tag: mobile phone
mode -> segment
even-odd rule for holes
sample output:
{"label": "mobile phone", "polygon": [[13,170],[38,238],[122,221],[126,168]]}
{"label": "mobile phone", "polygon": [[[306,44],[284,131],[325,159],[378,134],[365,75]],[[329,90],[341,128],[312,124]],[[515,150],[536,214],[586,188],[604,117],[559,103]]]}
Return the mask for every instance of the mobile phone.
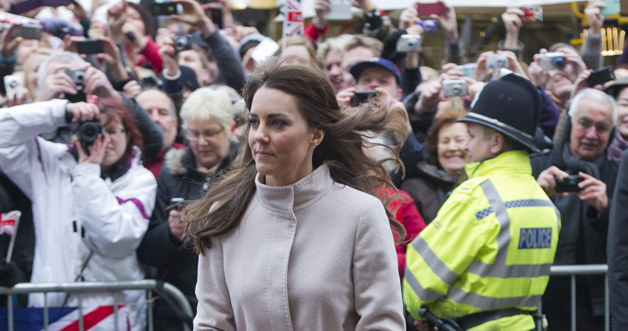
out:
{"label": "mobile phone", "polygon": [[615,79],[615,75],[613,70],[613,66],[607,66],[593,71],[587,79],[587,84],[591,87],[599,84],[603,84],[607,82]]}
{"label": "mobile phone", "polygon": [[169,204],[167,208],[168,212],[170,210],[181,210],[184,206],[184,199],[180,197],[173,197],[172,199],[171,197]]}
{"label": "mobile phone", "polygon": [[585,179],[578,175],[571,175],[566,178],[562,179],[556,178],[556,183],[555,190],[557,193],[568,192],[577,192],[583,190],[577,185]]}
{"label": "mobile phone", "polygon": [[104,53],[104,42],[101,40],[91,40],[87,40],[81,41],[77,43],[77,52],[80,54],[97,54]]}
{"label": "mobile phone", "polygon": [[259,64],[263,63],[274,55],[279,49],[279,45],[275,41],[270,38],[264,38],[261,43],[257,45],[253,51],[252,50],[251,57]]}
{"label": "mobile phone", "polygon": [[3,77],[6,94],[7,99],[11,100],[22,97],[24,92],[24,85],[23,76],[19,75],[7,75]]}
{"label": "mobile phone", "polygon": [[331,21],[338,20],[342,21],[351,20],[352,16],[352,9],[351,1],[347,0],[330,0],[330,11],[325,14],[325,18]]}
{"label": "mobile phone", "polygon": [[11,33],[12,37],[21,37],[25,39],[32,39],[37,40],[41,39],[43,28],[40,24],[26,23],[22,23],[24,24],[14,25]]}
{"label": "mobile phone", "polygon": [[431,15],[440,15],[442,14],[444,10],[444,6],[442,2],[423,3],[417,2],[416,5],[417,12],[417,16],[422,17],[428,17]]}
{"label": "mobile phone", "polygon": [[211,8],[211,19],[218,28],[221,29],[223,28],[223,24],[222,7],[215,7]]}
{"label": "mobile phone", "polygon": [[542,7],[540,6],[523,6],[525,7],[520,7],[520,8],[524,13],[523,19],[524,23],[533,22],[542,22],[543,20],[543,14]]}
{"label": "mobile phone", "polygon": [[354,92],[354,96],[350,99],[350,105],[351,107],[355,107],[359,106],[364,103],[369,101],[372,98],[376,97],[377,93],[376,91],[371,90],[369,91],[358,91]]}
{"label": "mobile phone", "polygon": [[621,9],[620,0],[600,0],[605,4],[605,8],[600,8],[600,13],[605,16],[607,17],[614,14],[619,14]]}
{"label": "mobile phone", "polygon": [[181,13],[181,9],[178,3],[166,2],[164,3],[152,3],[151,6],[151,12],[152,12],[154,16],[168,16]]}

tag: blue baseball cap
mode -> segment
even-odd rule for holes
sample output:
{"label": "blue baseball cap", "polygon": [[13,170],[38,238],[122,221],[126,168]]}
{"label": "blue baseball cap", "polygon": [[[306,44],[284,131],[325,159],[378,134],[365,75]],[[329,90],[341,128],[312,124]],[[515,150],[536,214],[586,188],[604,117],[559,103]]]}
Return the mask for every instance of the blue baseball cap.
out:
{"label": "blue baseball cap", "polygon": [[399,86],[402,86],[402,79],[400,71],[394,63],[386,59],[380,58],[373,58],[368,60],[357,63],[350,68],[350,72],[353,76],[357,83],[359,77],[364,70],[369,68],[376,67],[382,68],[392,73],[395,77]]}

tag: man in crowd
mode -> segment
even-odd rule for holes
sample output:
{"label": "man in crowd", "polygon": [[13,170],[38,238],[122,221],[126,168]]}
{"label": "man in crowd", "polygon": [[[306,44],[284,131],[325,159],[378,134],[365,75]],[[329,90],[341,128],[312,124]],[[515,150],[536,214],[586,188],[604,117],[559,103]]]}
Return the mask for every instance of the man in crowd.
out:
{"label": "man in crowd", "polygon": [[533,138],[540,110],[540,97],[534,86],[526,79],[514,73],[486,85],[471,106],[471,112],[459,121],[467,123],[470,138],[467,146],[472,162],[464,166],[469,179],[456,188],[441,208],[435,218],[408,247],[405,279],[403,283],[404,301],[408,312],[416,319],[423,319],[419,312],[422,307],[438,318],[452,319],[465,330],[473,328],[492,329],[530,330],[536,327],[531,313],[536,310],[547,284],[549,272],[557,247],[560,218],[553,204],[531,175],[528,151],[538,151]]}
{"label": "man in crowd", "polygon": [[[560,265],[589,264],[606,264],[606,250],[609,213],[608,205],[611,200],[618,171],[617,162],[608,159],[607,150],[616,120],[616,107],[613,99],[601,91],[592,89],[584,89],[578,93],[571,103],[568,117],[565,122],[564,137],[549,154],[536,156],[531,159],[533,172],[538,182],[550,196],[560,211],[564,221],[557,250],[555,264]],[[604,302],[604,282],[602,276],[581,276],[577,282],[576,320],[578,327],[591,330],[603,328]],[[554,278],[550,280],[546,294],[543,299],[543,311],[547,316],[550,326],[568,327],[570,323],[570,307],[564,303],[570,295],[570,280],[566,278]]]}

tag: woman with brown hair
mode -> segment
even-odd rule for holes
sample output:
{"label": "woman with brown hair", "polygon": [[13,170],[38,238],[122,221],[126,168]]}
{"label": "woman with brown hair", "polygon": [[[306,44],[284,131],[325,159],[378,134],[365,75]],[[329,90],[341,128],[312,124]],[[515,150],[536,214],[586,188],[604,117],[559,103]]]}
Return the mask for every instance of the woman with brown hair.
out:
{"label": "woman with brown hair", "polygon": [[332,84],[320,69],[293,65],[272,65],[259,75],[251,78],[243,91],[249,120],[239,155],[232,170],[200,200],[184,209],[183,218],[190,223],[188,231],[201,255],[196,293],[199,301],[194,329],[328,330],[382,329],[389,330],[405,330],[394,243],[391,225],[405,238],[404,230],[373,192],[379,186],[393,187],[383,166],[366,155],[363,147],[367,144],[361,132],[381,130],[388,119],[388,112],[359,111],[348,115],[340,111]]}

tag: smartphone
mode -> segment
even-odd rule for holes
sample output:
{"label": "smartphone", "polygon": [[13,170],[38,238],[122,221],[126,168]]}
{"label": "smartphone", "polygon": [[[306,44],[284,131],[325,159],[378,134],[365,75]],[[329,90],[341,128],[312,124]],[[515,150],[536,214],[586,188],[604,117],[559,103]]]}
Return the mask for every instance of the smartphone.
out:
{"label": "smartphone", "polygon": [[19,75],[7,75],[3,77],[6,94],[7,99],[11,100],[22,97],[24,92],[24,85],[23,76]]}
{"label": "smartphone", "polygon": [[525,7],[520,7],[520,8],[524,13],[523,19],[524,23],[535,22],[542,22],[543,20],[543,14],[542,7],[540,6],[523,6]]}
{"label": "smartphone", "polygon": [[258,64],[262,64],[270,58],[278,51],[280,47],[275,41],[270,38],[264,38],[261,43],[257,45],[253,51],[252,50],[251,56]]}
{"label": "smartphone", "polygon": [[154,16],[168,16],[181,13],[181,9],[178,3],[167,2],[165,3],[152,3],[151,6],[151,12],[152,12]]}
{"label": "smartphone", "polygon": [[89,39],[77,43],[77,52],[80,54],[97,54],[104,53],[104,42],[101,40],[89,40]]}
{"label": "smartphone", "polygon": [[14,25],[11,35],[13,37],[21,37],[25,39],[32,39],[37,40],[41,39],[43,28],[42,26],[38,24],[28,23],[24,23],[19,25]]}
{"label": "smartphone", "polygon": [[376,91],[371,90],[369,91],[358,91],[354,92],[354,96],[350,99],[350,105],[351,107],[355,107],[359,106],[364,103],[369,101],[372,98],[376,97],[377,93]]}
{"label": "smartphone", "polygon": [[352,19],[352,8],[351,1],[347,0],[330,0],[330,11],[325,14],[325,19],[332,21],[336,20],[337,21],[346,21]]}
{"label": "smartphone", "polygon": [[185,201],[183,198],[179,197],[175,197],[171,198],[168,206],[166,209],[167,211],[172,210],[180,210],[184,207],[184,203]]}
{"label": "smartphone", "polygon": [[223,24],[222,7],[215,7],[211,8],[211,19],[214,23],[219,29],[223,29]]}
{"label": "smartphone", "polygon": [[613,66],[607,66],[593,71],[587,79],[587,84],[591,87],[608,82],[608,81],[615,80],[615,75],[613,70]]}
{"label": "smartphone", "polygon": [[417,12],[417,16],[422,17],[428,17],[433,14],[434,15],[440,15],[442,14],[444,10],[444,6],[442,2],[424,3],[417,2],[416,5]]}
{"label": "smartphone", "polygon": [[605,7],[600,10],[601,14],[607,17],[614,14],[619,14],[621,9],[620,0],[601,0],[605,5]]}

